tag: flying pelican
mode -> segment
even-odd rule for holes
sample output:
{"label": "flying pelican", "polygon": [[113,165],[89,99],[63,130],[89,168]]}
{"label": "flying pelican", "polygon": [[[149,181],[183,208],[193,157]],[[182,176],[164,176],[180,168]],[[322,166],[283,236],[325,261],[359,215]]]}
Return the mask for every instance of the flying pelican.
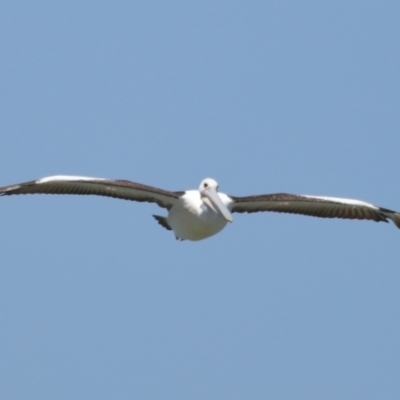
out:
{"label": "flying pelican", "polygon": [[198,190],[180,191],[169,191],[125,180],[120,180],[75,176],[49,176],[41,179],[8,186],[0,188],[0,196],[24,194],[56,194],[91,195],[105,196],[134,201],[155,203],[169,211],[167,216],[153,215],[157,222],[166,229],[173,231],[177,239],[195,241],[204,239],[220,232],[228,223],[233,221],[232,213],[269,211],[298,214],[326,218],[359,219],[388,222],[388,218],[400,229],[400,213],[357,200],[340,198],[285,194],[285,193],[258,195],[243,197],[230,196],[218,192],[218,184],[214,179],[206,178],[200,184]]}

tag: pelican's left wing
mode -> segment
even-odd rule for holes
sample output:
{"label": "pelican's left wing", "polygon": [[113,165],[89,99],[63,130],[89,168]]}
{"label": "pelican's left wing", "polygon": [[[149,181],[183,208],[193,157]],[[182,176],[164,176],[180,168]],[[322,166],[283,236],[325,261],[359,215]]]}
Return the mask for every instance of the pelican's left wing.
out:
{"label": "pelican's left wing", "polygon": [[231,212],[249,212],[247,213],[265,211],[289,213],[326,218],[334,218],[368,220],[388,222],[388,219],[392,220],[397,227],[400,228],[400,213],[387,209],[375,206],[365,202],[357,200],[329,197],[325,197],[285,194],[284,193],[240,197],[228,196],[232,199]]}
{"label": "pelican's left wing", "polygon": [[97,178],[74,176],[51,176],[37,180],[8,186],[0,188],[0,196],[24,194],[59,194],[82,195],[94,195],[110,197],[133,201],[157,203],[161,207],[170,209],[175,203],[185,192],[172,192],[141,184],[125,180],[116,180]]}

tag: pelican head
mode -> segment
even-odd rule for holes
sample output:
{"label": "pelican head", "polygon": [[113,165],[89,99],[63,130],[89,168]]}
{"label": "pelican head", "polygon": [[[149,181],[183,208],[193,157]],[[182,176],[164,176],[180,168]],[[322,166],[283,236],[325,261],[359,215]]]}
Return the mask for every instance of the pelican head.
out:
{"label": "pelican head", "polygon": [[233,222],[233,218],[230,212],[219,196],[217,191],[218,189],[218,183],[214,179],[210,178],[206,178],[200,183],[199,190],[203,202],[215,212],[220,215],[229,222]]}

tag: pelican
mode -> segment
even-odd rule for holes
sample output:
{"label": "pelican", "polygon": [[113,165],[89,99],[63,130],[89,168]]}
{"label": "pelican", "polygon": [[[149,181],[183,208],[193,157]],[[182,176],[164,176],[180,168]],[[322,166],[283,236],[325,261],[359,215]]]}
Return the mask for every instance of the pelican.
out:
{"label": "pelican", "polygon": [[368,220],[388,222],[389,218],[400,229],[400,213],[357,200],[340,198],[289,194],[284,193],[257,195],[242,197],[231,196],[218,192],[218,184],[214,179],[206,178],[200,184],[198,190],[178,191],[169,191],[125,180],[120,180],[75,176],[51,176],[37,180],[7,186],[0,188],[0,196],[27,194],[53,194],[94,195],[110,197],[141,202],[152,202],[168,210],[168,216],[153,215],[157,222],[163,227],[174,232],[175,236],[178,240],[185,240],[198,241],[214,235],[221,231],[228,223],[233,221],[232,213],[246,213],[266,211],[288,213],[327,218],[334,218]]}

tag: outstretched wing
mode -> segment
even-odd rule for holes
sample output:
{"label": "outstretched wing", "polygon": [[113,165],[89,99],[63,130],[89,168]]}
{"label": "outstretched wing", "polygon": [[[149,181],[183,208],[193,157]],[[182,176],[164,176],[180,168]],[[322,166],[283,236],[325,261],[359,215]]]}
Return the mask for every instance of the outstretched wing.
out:
{"label": "outstretched wing", "polygon": [[230,196],[233,202],[231,212],[249,212],[247,213],[265,211],[289,213],[326,218],[334,218],[351,219],[368,220],[388,222],[388,219],[392,220],[399,229],[400,227],[400,213],[357,200],[330,197],[326,197],[299,195],[294,195],[282,193],[274,194],[239,197]]}
{"label": "outstretched wing", "polygon": [[127,200],[143,202],[151,202],[156,203],[162,208],[170,209],[175,203],[185,192],[172,192],[141,184],[124,180],[116,180],[97,178],[74,176],[51,176],[37,180],[8,186],[0,188],[0,196],[26,194],[59,194],[82,195],[94,195],[110,197]]}

